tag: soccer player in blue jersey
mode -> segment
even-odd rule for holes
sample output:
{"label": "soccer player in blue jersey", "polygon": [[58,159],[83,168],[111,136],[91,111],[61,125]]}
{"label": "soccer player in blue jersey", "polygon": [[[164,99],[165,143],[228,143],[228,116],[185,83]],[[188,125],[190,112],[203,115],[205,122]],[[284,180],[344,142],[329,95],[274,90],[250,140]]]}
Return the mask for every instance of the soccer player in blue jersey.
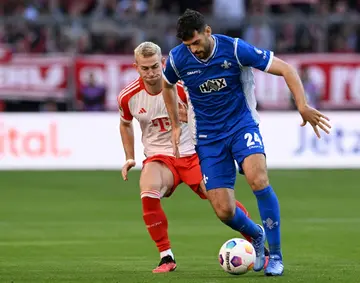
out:
{"label": "soccer player in blue jersey", "polygon": [[[223,35],[212,35],[211,29],[206,23],[203,15],[193,10],[187,10],[177,21],[177,36],[183,42],[171,50],[164,70],[163,95],[172,125],[172,140],[174,148],[174,154],[178,155],[178,145],[181,132],[177,110],[175,83],[181,79],[187,88],[192,106],[193,121],[189,125],[193,127],[193,133],[209,200],[219,219],[234,230],[245,232],[253,238],[253,244],[257,255],[254,270],[259,271],[263,269],[265,264],[264,247],[267,238],[270,251],[270,258],[264,274],[272,277],[282,275],[284,270],[281,247],[280,226],[280,211],[277,197],[269,182],[267,171],[263,140],[259,130],[259,120],[254,93],[255,86],[252,67],[274,75],[283,76],[294,97],[299,112],[303,120],[302,126],[309,122],[320,139],[319,128],[328,134],[330,126],[327,117],[307,104],[302,83],[295,69],[285,62],[274,56],[272,51],[257,48],[238,38],[233,38]],[[244,174],[257,199],[260,214],[264,227],[257,225],[235,206],[234,187],[236,173],[235,160],[238,165],[240,173]]]}

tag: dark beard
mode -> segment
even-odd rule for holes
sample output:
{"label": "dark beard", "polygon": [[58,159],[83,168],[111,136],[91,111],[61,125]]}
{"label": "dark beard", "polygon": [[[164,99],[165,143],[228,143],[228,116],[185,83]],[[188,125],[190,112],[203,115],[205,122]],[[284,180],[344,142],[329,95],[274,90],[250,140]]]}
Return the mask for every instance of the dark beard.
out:
{"label": "dark beard", "polygon": [[211,54],[211,46],[210,41],[207,42],[208,44],[204,49],[203,55],[201,59],[204,59],[202,60],[209,58]]}

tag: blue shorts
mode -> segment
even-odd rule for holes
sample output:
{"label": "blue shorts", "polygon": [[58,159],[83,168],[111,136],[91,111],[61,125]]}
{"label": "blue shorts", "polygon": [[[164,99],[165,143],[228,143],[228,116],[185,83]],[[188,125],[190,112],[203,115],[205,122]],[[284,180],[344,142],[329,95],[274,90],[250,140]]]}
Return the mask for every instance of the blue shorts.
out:
{"label": "blue shorts", "polygon": [[244,174],[242,167],[242,163],[246,157],[255,154],[260,153],[265,155],[263,140],[258,126],[253,126],[249,127],[246,127],[231,135],[223,139],[219,140],[203,145],[197,145],[196,148],[199,158],[204,181],[207,190],[218,188],[229,188],[233,190],[236,178],[236,169],[235,160],[238,165],[240,174]]}

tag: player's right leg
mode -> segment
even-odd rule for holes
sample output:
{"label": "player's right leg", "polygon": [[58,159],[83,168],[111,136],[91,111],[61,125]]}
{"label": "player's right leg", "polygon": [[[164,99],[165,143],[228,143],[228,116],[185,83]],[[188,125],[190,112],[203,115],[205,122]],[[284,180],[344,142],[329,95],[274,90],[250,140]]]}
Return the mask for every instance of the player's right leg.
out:
{"label": "player's right leg", "polygon": [[206,145],[202,145],[195,147],[199,156],[202,173],[207,192],[207,196],[218,218],[225,224],[235,230],[248,235],[252,238],[252,242],[257,256],[254,267],[254,271],[260,271],[265,266],[265,256],[264,251],[266,239],[265,233],[262,227],[253,222],[236,204],[234,191],[234,187],[236,176],[236,168],[231,154],[227,146],[224,141],[218,141]]}
{"label": "player's right leg", "polygon": [[[176,169],[179,174],[182,181],[186,184],[202,199],[207,199],[207,194],[206,187],[203,180],[199,159],[197,154],[193,154],[193,155],[176,159]],[[251,218],[249,213],[245,206],[239,201],[235,199],[235,205],[243,211],[247,217]],[[252,238],[248,235],[241,232],[241,234],[247,241],[252,242]],[[268,251],[265,247],[265,254],[268,255]]]}
{"label": "player's right leg", "polygon": [[160,201],[161,197],[174,187],[174,177],[170,169],[165,164],[158,162],[152,162],[145,163],[145,164],[141,173],[140,182],[141,197],[143,212],[143,220],[152,239],[155,243],[159,251],[161,260],[159,266],[152,271],[155,273],[160,273],[173,271],[176,267],[176,263],[171,248],[170,241],[168,235],[168,223],[166,215],[162,208]]}

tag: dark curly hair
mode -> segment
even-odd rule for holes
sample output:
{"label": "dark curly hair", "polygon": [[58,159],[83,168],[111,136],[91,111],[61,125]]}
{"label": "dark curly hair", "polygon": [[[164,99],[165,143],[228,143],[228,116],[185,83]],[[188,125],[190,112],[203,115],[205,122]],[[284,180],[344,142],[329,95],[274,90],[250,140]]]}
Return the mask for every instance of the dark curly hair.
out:
{"label": "dark curly hair", "polygon": [[195,31],[202,32],[205,30],[206,25],[204,16],[200,13],[196,11],[189,9],[187,9],[182,16],[179,17],[177,24],[177,35],[176,35],[180,40],[184,41],[188,40],[192,38]]}

